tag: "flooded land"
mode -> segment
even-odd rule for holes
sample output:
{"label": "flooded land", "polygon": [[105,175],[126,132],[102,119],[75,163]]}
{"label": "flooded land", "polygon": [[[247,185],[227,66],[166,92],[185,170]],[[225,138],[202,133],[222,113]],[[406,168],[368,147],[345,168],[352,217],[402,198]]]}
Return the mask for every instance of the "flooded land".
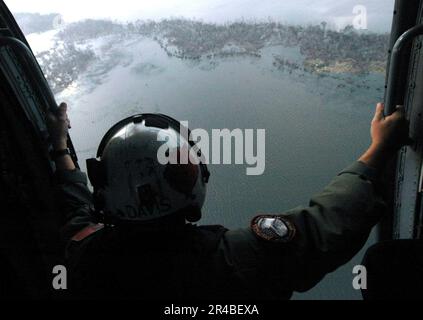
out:
{"label": "flooded land", "polygon": [[291,72],[318,74],[322,76],[330,76],[338,74],[350,74],[359,75],[385,72],[389,38],[388,34],[360,33],[349,27],[339,31],[329,30],[323,21],[320,25],[292,26],[274,22],[255,22],[251,21],[216,24],[184,19],[172,19],[159,21],[140,21],[124,24],[103,20],[87,20],[63,26],[53,40],[58,43],[51,50],[37,53],[37,57],[41,63],[49,81],[56,92],[63,90],[88,68],[89,64],[100,58],[90,44],[94,40],[108,38],[113,40],[102,47],[102,51],[110,51],[106,54],[117,54],[116,47],[125,41],[146,38],[156,41],[168,56],[182,60],[208,62],[212,65],[223,58],[249,57],[260,59],[264,48],[279,46],[286,48],[297,48],[299,53],[295,58],[274,52],[272,64],[276,70]]}

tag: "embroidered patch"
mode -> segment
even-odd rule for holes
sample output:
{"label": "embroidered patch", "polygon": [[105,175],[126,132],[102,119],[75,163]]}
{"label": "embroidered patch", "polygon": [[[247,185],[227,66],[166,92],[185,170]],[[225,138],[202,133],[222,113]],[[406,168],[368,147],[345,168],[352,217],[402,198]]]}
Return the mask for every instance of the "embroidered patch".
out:
{"label": "embroidered patch", "polygon": [[281,242],[286,243],[290,241],[294,238],[296,231],[295,226],[287,219],[279,215],[261,215],[254,218],[251,223],[251,229],[258,237],[267,241],[277,242]]}

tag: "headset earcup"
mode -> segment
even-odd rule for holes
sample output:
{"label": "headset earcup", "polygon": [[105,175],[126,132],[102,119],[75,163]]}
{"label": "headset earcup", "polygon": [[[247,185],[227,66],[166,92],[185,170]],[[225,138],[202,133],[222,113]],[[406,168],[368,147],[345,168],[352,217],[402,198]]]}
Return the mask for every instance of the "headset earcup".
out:
{"label": "headset earcup", "polygon": [[192,207],[188,207],[185,212],[185,218],[188,222],[193,223],[197,222],[201,219],[202,215],[201,210],[200,208],[191,206]]}

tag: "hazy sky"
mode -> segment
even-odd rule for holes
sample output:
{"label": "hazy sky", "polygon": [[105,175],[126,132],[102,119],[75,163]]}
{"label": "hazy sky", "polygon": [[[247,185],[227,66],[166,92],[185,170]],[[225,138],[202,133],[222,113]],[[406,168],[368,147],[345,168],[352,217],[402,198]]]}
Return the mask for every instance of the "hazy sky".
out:
{"label": "hazy sky", "polygon": [[118,0],[114,1],[104,0],[4,0],[12,12],[31,12],[50,13],[54,12],[61,13],[66,21],[73,21],[86,18],[108,18],[120,20],[147,19],[157,19],[169,17],[185,17],[201,19],[206,21],[223,22],[244,18],[249,19],[253,18],[264,19],[270,17],[275,20],[291,23],[318,23],[325,20],[335,26],[342,27],[352,23],[354,5],[365,5],[368,15],[368,29],[376,31],[389,31],[391,22],[394,0],[363,0],[359,1],[353,0]]}

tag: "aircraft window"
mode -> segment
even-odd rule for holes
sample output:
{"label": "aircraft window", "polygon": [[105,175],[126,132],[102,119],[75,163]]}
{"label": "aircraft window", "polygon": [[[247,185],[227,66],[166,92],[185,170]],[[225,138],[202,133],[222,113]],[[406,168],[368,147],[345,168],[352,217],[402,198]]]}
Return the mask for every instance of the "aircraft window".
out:
{"label": "aircraft window", "polygon": [[[158,112],[189,122],[190,129],[201,128],[211,133],[211,129],[266,129],[265,169],[262,175],[246,175],[246,169],[252,165],[210,165],[211,175],[203,223],[222,224],[230,228],[246,226],[254,215],[264,212],[268,213],[281,212],[307,202],[310,196],[321,189],[331,178],[357,158],[370,144],[369,126],[376,102],[381,101],[384,93],[385,71],[394,0],[370,0],[361,5],[355,0],[240,0],[118,1],[40,1],[6,0],[30,44],[58,101],[69,103],[72,126],[71,135],[79,157],[81,167],[85,171],[85,159],[95,156],[97,147],[104,133],[119,120],[137,113]],[[331,275],[314,289],[296,298],[357,299],[361,295],[351,287],[351,266],[361,261],[360,254],[350,264]]]}

